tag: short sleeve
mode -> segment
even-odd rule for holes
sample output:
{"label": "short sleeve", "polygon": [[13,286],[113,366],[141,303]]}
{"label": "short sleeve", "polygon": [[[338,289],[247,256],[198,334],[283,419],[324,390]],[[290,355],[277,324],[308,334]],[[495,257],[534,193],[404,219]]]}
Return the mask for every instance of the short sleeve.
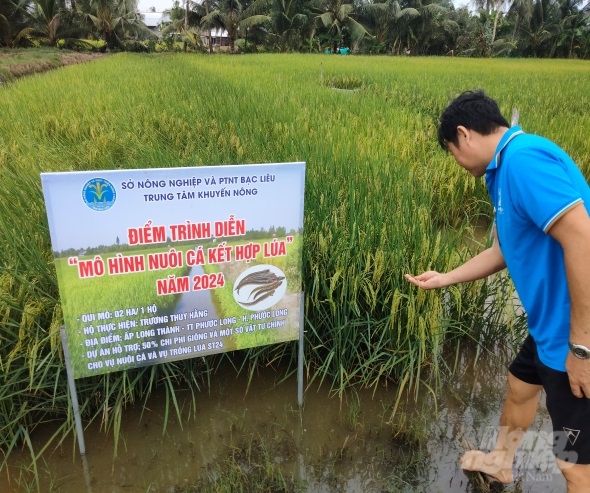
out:
{"label": "short sleeve", "polygon": [[509,174],[510,192],[515,208],[519,214],[526,217],[536,224],[539,228],[546,232],[555,220],[567,210],[582,200],[581,195],[576,189],[568,172],[568,166],[576,165],[565,161],[570,158],[564,152],[562,157],[547,150],[531,147],[520,149],[512,154],[506,165]]}

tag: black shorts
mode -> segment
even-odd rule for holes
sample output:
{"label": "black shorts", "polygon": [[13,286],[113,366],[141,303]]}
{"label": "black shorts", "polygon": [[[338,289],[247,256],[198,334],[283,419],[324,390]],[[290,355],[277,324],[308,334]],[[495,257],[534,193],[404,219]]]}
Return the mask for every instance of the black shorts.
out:
{"label": "black shorts", "polygon": [[577,398],[572,394],[567,373],[554,370],[544,365],[538,358],[536,344],[529,334],[521,349],[510,366],[509,371],[517,378],[529,384],[542,385],[546,394],[546,405],[553,424],[553,452],[556,457],[564,461],[581,464],[590,464],[590,398]]}

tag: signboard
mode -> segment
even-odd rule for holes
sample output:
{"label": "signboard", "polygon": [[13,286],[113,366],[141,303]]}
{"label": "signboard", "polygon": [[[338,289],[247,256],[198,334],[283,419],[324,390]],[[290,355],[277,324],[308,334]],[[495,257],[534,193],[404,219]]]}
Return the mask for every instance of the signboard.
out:
{"label": "signboard", "polygon": [[129,170],[45,173],[41,176],[73,375],[78,378],[131,368],[299,339],[300,322],[304,176],[305,163]]}

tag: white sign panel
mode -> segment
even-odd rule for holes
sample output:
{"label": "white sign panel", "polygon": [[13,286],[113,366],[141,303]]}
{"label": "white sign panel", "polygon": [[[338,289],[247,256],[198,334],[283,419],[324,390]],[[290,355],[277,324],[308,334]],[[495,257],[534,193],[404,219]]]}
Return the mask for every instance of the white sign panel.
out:
{"label": "white sign panel", "polygon": [[284,163],[254,165],[53,173],[41,174],[63,312],[74,377],[78,378],[136,367],[299,339],[299,332],[305,163]]}

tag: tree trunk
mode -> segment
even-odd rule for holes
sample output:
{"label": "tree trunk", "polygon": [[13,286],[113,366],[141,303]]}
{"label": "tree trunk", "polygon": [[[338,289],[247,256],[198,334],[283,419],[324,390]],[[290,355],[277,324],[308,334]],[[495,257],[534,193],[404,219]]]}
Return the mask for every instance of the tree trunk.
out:
{"label": "tree trunk", "polygon": [[573,58],[573,49],[575,37],[575,28],[572,33],[571,40],[570,44],[568,57],[569,59]]}
{"label": "tree trunk", "polygon": [[491,43],[489,44],[493,45],[496,36],[497,26],[499,15],[500,12],[498,8],[495,12],[493,27],[493,29]]}
{"label": "tree trunk", "polygon": [[[214,53],[213,52],[213,49],[211,33],[211,28],[208,29],[208,34],[207,38],[208,42],[208,49],[210,54]],[[209,0],[205,0],[205,10],[207,17],[209,14]]]}
{"label": "tree trunk", "polygon": [[[184,22],[184,24],[185,38],[188,32],[188,28],[189,8],[189,0],[186,0],[185,17]],[[183,48],[184,52],[188,52],[188,45],[186,41],[186,39],[183,43]]]}
{"label": "tree trunk", "polygon": [[512,43],[514,43],[516,35],[519,22],[519,14],[517,13],[516,15],[515,24],[512,37]]}
{"label": "tree trunk", "polygon": [[184,27],[185,31],[188,31],[188,27],[189,9],[189,0],[186,0],[185,14],[184,23]]}

